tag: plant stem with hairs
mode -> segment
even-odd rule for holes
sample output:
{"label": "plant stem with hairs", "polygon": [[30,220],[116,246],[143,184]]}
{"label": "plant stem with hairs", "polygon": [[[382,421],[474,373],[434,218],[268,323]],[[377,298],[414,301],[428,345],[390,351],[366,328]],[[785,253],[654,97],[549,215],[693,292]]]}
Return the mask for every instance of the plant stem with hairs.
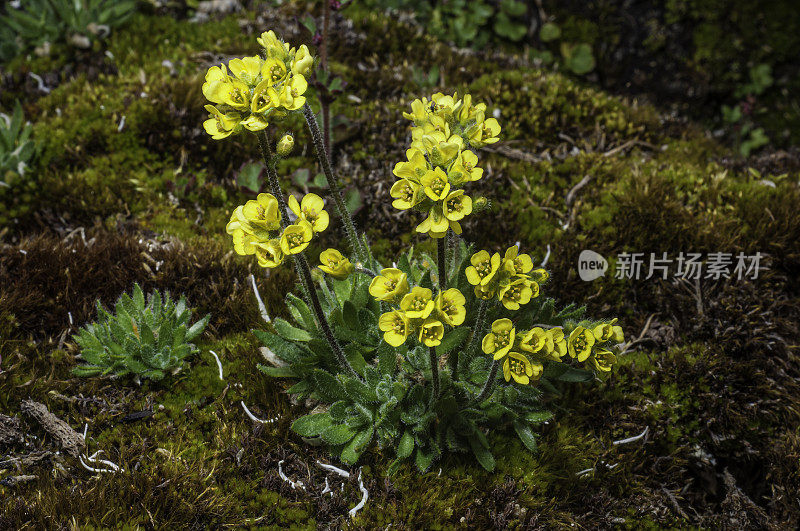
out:
{"label": "plant stem with hairs", "polygon": [[[314,285],[309,266],[304,254],[302,252],[291,256],[293,256],[295,266],[320,327],[340,365],[354,376],[360,380],[358,373],[353,369],[335,338],[321,305]],[[289,210],[279,183],[274,164],[274,159],[268,141],[266,133],[262,130],[258,135],[259,146],[266,166],[268,179],[271,191],[278,201],[281,215],[281,224],[284,230],[289,226],[288,215]]]}
{"label": "plant stem with hairs", "polygon": [[493,391],[500,363],[500,360],[493,360],[489,375],[487,380],[483,388],[478,396],[473,400],[471,404],[478,404],[488,396]]}
{"label": "plant stem with hairs", "polygon": [[438,399],[439,395],[439,388],[440,386],[438,366],[438,358],[435,347],[429,347],[429,354],[431,369],[433,388],[432,402],[434,402]]}
{"label": "plant stem with hairs", "polygon": [[[327,78],[328,70],[328,41],[330,18],[330,0],[323,0],[322,33],[320,47],[320,65]],[[332,155],[331,148],[330,102],[327,94],[320,96],[323,134],[323,144],[326,155],[330,161]]]}
{"label": "plant stem with hairs", "polygon": [[[487,302],[486,300],[481,300],[478,310],[478,314],[475,327],[472,331],[472,334],[466,346],[463,350],[465,355],[463,358],[464,362],[470,361],[472,358],[472,352],[476,344],[476,338],[481,334],[483,330],[486,312]],[[456,374],[454,374],[452,379],[456,379]],[[455,368],[459,369],[462,367],[457,367]]]}
{"label": "plant stem with hairs", "polygon": [[369,255],[359,238],[354,224],[344,201],[339,182],[334,174],[328,157],[324,147],[323,140],[316,118],[307,102],[302,109],[310,132],[317,156],[328,183],[331,196],[335,203],[343,224],[352,250],[358,259],[365,265],[369,265]]}

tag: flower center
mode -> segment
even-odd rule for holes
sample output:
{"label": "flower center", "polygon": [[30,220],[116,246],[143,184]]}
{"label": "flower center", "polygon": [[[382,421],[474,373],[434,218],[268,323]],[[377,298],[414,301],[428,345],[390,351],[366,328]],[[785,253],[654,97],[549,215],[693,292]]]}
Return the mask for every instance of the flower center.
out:
{"label": "flower center", "polygon": [[394,291],[397,284],[397,281],[389,279],[388,278],[385,282],[385,286],[388,292]]}
{"label": "flower center", "polygon": [[244,97],[242,93],[238,88],[234,88],[234,89],[230,91],[229,95],[232,101],[236,104],[244,104],[245,102]]}
{"label": "flower center", "polygon": [[521,375],[525,373],[525,367],[523,363],[515,359],[511,359],[509,363],[509,367],[512,372],[517,375]]}
{"label": "flower center", "polygon": [[298,247],[303,244],[303,239],[302,235],[298,234],[292,234],[287,237],[287,238],[292,248],[293,247]]}
{"label": "flower center", "polygon": [[509,343],[509,332],[505,331],[500,332],[495,332],[495,346],[501,349],[506,347]]}

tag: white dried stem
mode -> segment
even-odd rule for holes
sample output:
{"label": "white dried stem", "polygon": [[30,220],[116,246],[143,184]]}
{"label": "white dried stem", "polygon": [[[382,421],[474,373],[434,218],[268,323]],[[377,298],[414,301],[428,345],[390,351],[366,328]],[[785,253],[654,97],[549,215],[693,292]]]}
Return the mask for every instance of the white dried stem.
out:
{"label": "white dried stem", "polygon": [[284,473],[282,469],[282,465],[285,460],[281,460],[278,464],[278,469],[279,477],[285,481],[289,483],[292,489],[301,488],[302,490],[306,490],[304,484],[300,481],[295,482],[288,478]]}
{"label": "white dried stem", "polygon": [[332,465],[326,464],[319,461],[315,461],[319,466],[327,470],[334,472],[343,477],[348,478],[350,477],[350,473],[347,471]]}
{"label": "white dried stem", "polygon": [[261,297],[256,284],[255,279],[253,274],[250,274],[249,279],[250,279],[252,288],[256,297],[260,313],[263,320],[268,323],[272,321],[269,316],[265,305]]}
{"label": "white dried stem", "polygon": [[649,425],[639,435],[620,440],[615,441],[611,444],[615,446],[620,445],[636,442],[644,438],[649,432]]}
{"label": "white dried stem", "polygon": [[216,361],[218,367],[219,373],[219,379],[224,382],[223,371],[223,367],[221,363],[220,359],[216,353],[214,351],[210,350],[209,352],[213,355]]}
{"label": "white dried stem", "polygon": [[270,419],[264,420],[260,419],[254,415],[252,413],[247,407],[243,401],[240,401],[241,405],[244,410],[245,414],[252,420],[259,423],[266,424],[272,423],[278,420],[279,416],[276,416]]}
{"label": "white dried stem", "polygon": [[363,483],[362,477],[362,473],[360,471],[359,476],[359,488],[362,494],[362,498],[356,506],[349,510],[349,514],[352,519],[358,511],[362,509],[365,505],[368,499],[368,492]]}

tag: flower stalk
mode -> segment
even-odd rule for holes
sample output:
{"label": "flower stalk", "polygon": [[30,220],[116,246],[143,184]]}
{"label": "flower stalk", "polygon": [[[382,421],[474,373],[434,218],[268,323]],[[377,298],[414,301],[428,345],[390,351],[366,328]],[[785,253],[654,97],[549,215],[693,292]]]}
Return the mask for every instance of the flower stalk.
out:
{"label": "flower stalk", "polygon": [[[336,340],[325,315],[316,292],[308,263],[303,252],[293,255],[296,269],[310,301],[313,311],[326,339],[340,364],[344,368],[355,377],[360,379],[359,375],[350,364],[340,346]],[[274,157],[269,146],[267,136],[264,131],[260,131],[257,135],[261,152],[266,166],[269,184],[273,195],[277,198],[281,214],[281,223],[284,230],[289,226],[288,207],[283,195],[274,165]]]}
{"label": "flower stalk", "polygon": [[495,359],[492,363],[490,373],[484,386],[479,395],[473,400],[472,404],[478,404],[486,398],[493,391],[496,380],[497,374],[500,364],[500,360]]}
{"label": "flower stalk", "polygon": [[330,189],[330,194],[334,201],[345,228],[346,234],[353,252],[361,263],[368,264],[369,256],[360,241],[353,221],[344,201],[341,191],[341,187],[338,180],[333,172],[329,157],[328,157],[317,120],[310,106],[306,103],[302,108],[314,145],[316,153]]}

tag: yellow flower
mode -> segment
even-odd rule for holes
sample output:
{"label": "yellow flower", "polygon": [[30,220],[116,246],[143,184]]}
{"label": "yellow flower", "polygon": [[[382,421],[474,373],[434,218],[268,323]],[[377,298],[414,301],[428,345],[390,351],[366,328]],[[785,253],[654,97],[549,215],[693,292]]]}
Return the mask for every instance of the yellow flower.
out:
{"label": "yellow flower", "polygon": [[573,358],[577,358],[578,362],[583,362],[590,356],[595,340],[593,333],[589,330],[581,326],[577,326],[571,333],[568,340],[568,353]]}
{"label": "yellow flower", "polygon": [[463,150],[456,159],[448,173],[451,181],[455,184],[461,184],[462,182],[479,181],[484,173],[482,168],[477,167],[478,159],[474,153],[468,150]]}
{"label": "yellow flower", "polygon": [[520,275],[529,273],[533,267],[533,263],[531,257],[527,254],[518,254],[518,247],[515,244],[506,250],[503,262],[503,267],[510,273]]}
{"label": "yellow flower", "polygon": [[280,242],[277,238],[264,242],[255,243],[255,253],[259,266],[267,268],[273,268],[278,266],[284,261],[284,254],[281,248]]}
{"label": "yellow flower", "polygon": [[406,154],[408,160],[399,162],[395,166],[393,170],[393,174],[402,179],[406,179],[415,183],[419,183],[422,177],[428,172],[429,168],[428,163],[423,153],[416,149],[411,148],[407,150]]}
{"label": "yellow flower", "polygon": [[256,254],[256,244],[260,242],[256,237],[251,234],[246,233],[243,229],[235,229],[231,234],[235,252],[238,254],[244,256]]}
{"label": "yellow flower", "polygon": [[265,32],[263,32],[257,41],[265,50],[267,57],[272,57],[283,58],[289,53],[289,46],[280,40],[272,30]]}
{"label": "yellow flower", "polygon": [[532,280],[540,284],[545,283],[549,278],[549,274],[544,268],[538,268],[531,271],[530,275],[532,278]]}
{"label": "yellow flower", "polygon": [[538,379],[543,371],[543,366],[537,362],[531,363],[529,359],[522,354],[515,352],[510,352],[503,365],[503,373],[506,381],[510,381],[512,377],[517,383],[525,385],[530,383],[531,378]]}
{"label": "yellow flower", "polygon": [[268,80],[264,79],[254,88],[251,104],[251,112],[263,114],[280,105],[280,101],[278,93]]}
{"label": "yellow flower", "polygon": [[295,75],[288,81],[284,85],[279,94],[279,98],[281,106],[288,110],[297,110],[305,104],[306,99],[303,95],[308,87],[307,82],[302,75]]}
{"label": "yellow flower", "polygon": [[432,96],[432,103],[431,108],[433,112],[444,118],[448,118],[452,115],[454,110],[458,103],[457,94],[452,95],[454,96],[445,95],[442,93],[437,93]]}
{"label": "yellow flower", "polygon": [[418,184],[407,179],[402,179],[395,182],[390,190],[391,197],[394,198],[392,205],[399,210],[405,210],[411,208],[420,202],[420,196],[421,186]]}
{"label": "yellow flower", "polygon": [[547,332],[545,348],[547,352],[554,360],[558,361],[567,354],[567,342],[562,328],[551,328]]}
{"label": "yellow flower", "polygon": [[461,228],[459,223],[454,221],[452,222],[445,217],[442,211],[441,205],[436,204],[432,207],[427,218],[416,227],[416,231],[422,233],[426,233],[433,238],[441,238],[446,235],[448,228],[452,228],[456,234],[461,234]]}
{"label": "yellow flower", "polygon": [[613,340],[617,343],[623,343],[624,341],[624,335],[623,331],[621,327],[617,325],[613,325]]}
{"label": "yellow flower", "polygon": [[384,332],[384,340],[391,346],[396,347],[404,343],[411,332],[409,322],[405,315],[399,311],[395,310],[381,315],[379,319],[379,329]]}
{"label": "yellow flower", "polygon": [[243,225],[248,224],[242,213],[243,205],[239,205],[234,211],[231,216],[230,220],[226,226],[226,230],[227,234],[232,235],[234,231],[243,229]]}
{"label": "yellow flower", "polygon": [[475,285],[486,286],[494,277],[499,269],[501,261],[499,253],[495,253],[491,257],[485,249],[473,254],[470,260],[471,265],[466,268],[465,273],[470,284]]}
{"label": "yellow flower", "polygon": [[454,136],[448,137],[440,131],[432,131],[431,133],[422,135],[419,139],[412,142],[412,148],[418,149],[427,153],[431,164],[435,166],[448,166],[458,154],[462,147],[461,141],[460,137]]}
{"label": "yellow flower", "polygon": [[392,302],[397,300],[408,292],[409,286],[407,279],[407,275],[400,270],[395,268],[385,268],[381,270],[380,275],[375,277],[371,282],[369,288],[369,294],[379,300]]}
{"label": "yellow flower", "polygon": [[617,360],[615,355],[611,351],[604,349],[598,349],[589,359],[596,370],[603,372],[609,372]]}
{"label": "yellow flower", "polygon": [[472,200],[469,196],[465,195],[463,190],[456,190],[447,195],[443,202],[443,213],[446,218],[451,221],[459,221],[472,212]]}
{"label": "yellow flower", "polygon": [[459,326],[465,321],[466,313],[464,305],[466,300],[463,294],[457,288],[452,288],[438,294],[435,300],[435,308],[442,321],[451,326]]}
{"label": "yellow flower", "polygon": [[484,112],[479,112],[476,116],[476,121],[475,125],[467,130],[467,133],[470,144],[474,147],[479,148],[489,144],[496,143],[499,139],[500,126],[495,118],[484,119]]}
{"label": "yellow flower", "polygon": [[243,82],[237,79],[231,78],[229,82],[222,84],[218,84],[216,87],[217,96],[221,97],[223,104],[233,107],[234,109],[244,111],[249,110],[250,104],[250,88]]}
{"label": "yellow flower", "polygon": [[314,60],[305,43],[298,48],[293,59],[291,66],[292,73],[296,75],[305,75],[313,64]]}
{"label": "yellow flower", "polygon": [[510,351],[513,346],[515,338],[515,330],[510,319],[505,318],[496,320],[492,323],[491,331],[482,339],[482,349],[485,354],[493,354],[493,358],[497,360],[501,359]]}
{"label": "yellow flower", "polygon": [[288,206],[298,218],[307,221],[311,226],[315,233],[323,232],[329,226],[329,215],[324,209],[324,203],[321,197],[313,193],[309,193],[304,196],[300,204],[294,196],[290,195],[288,201]]}
{"label": "yellow flower", "polygon": [[342,280],[346,279],[354,270],[353,264],[336,249],[328,248],[320,254],[320,269],[335,279]]}
{"label": "yellow flower", "polygon": [[483,286],[479,284],[474,287],[474,293],[477,298],[485,300],[488,300],[494,297],[496,289],[492,286]]}
{"label": "yellow flower", "polygon": [[548,334],[542,327],[535,327],[534,328],[526,332],[522,335],[519,347],[522,350],[531,353],[535,353],[545,348]]}
{"label": "yellow flower", "polygon": [[457,112],[457,118],[460,124],[465,125],[471,121],[476,119],[478,113],[484,113],[486,108],[485,103],[479,103],[475,105],[472,105],[472,98],[470,94],[465,94],[460,107]]}
{"label": "yellow flower", "polygon": [[450,186],[447,175],[441,168],[438,167],[433,170],[427,171],[420,181],[423,187],[425,193],[432,201],[440,201],[446,197],[450,190]]}
{"label": "yellow flower", "polygon": [[403,297],[400,303],[400,308],[404,311],[406,316],[410,319],[420,318],[425,319],[430,315],[435,305],[432,296],[432,292],[429,288],[415,287]]}
{"label": "yellow flower", "polygon": [[277,230],[280,226],[281,216],[277,199],[272,194],[266,193],[262,193],[258,195],[256,200],[250,200],[242,207],[241,214],[242,218],[255,228],[268,231]]}
{"label": "yellow flower", "polygon": [[223,113],[214,106],[206,104],[205,109],[213,116],[207,120],[203,124],[205,131],[215,139],[222,139],[228,137],[239,129],[239,125],[241,121],[241,116],[238,112]]}
{"label": "yellow flower", "polygon": [[403,115],[404,118],[412,120],[416,125],[420,125],[428,120],[431,112],[430,107],[430,102],[428,102],[427,98],[415,99],[411,104],[412,113],[408,113],[404,112]]}
{"label": "yellow flower", "polygon": [[604,342],[612,339],[614,333],[612,323],[604,323],[594,327],[592,331],[596,340],[599,342]]}
{"label": "yellow flower", "polygon": [[276,58],[270,58],[264,61],[260,69],[260,73],[263,80],[261,83],[266,83],[273,87],[284,82],[288,78],[289,72],[284,61]]}
{"label": "yellow flower", "polygon": [[223,94],[224,89],[219,88],[230,82],[230,78],[227,73],[227,69],[224,64],[219,67],[214,65],[207,71],[204,84],[202,86],[202,91],[205,97],[213,103],[221,104],[224,103]]}
{"label": "yellow flower", "polygon": [[299,220],[296,224],[289,225],[283,232],[280,238],[280,247],[284,254],[297,254],[301,252],[308,246],[312,239],[314,233],[311,224],[304,220]]}
{"label": "yellow flower", "polygon": [[253,86],[257,84],[257,81],[261,73],[263,60],[258,56],[250,56],[252,57],[237,58],[231,59],[228,64],[228,68],[233,75],[248,86]]}
{"label": "yellow flower", "polygon": [[440,344],[444,334],[444,325],[437,319],[433,317],[430,317],[425,320],[420,328],[419,335],[419,341],[430,347],[434,347]]}
{"label": "yellow flower", "polygon": [[525,278],[517,278],[501,287],[498,293],[498,296],[504,307],[510,310],[518,310],[521,306],[530,302],[531,298],[538,296],[539,292],[539,288],[537,284]]}

